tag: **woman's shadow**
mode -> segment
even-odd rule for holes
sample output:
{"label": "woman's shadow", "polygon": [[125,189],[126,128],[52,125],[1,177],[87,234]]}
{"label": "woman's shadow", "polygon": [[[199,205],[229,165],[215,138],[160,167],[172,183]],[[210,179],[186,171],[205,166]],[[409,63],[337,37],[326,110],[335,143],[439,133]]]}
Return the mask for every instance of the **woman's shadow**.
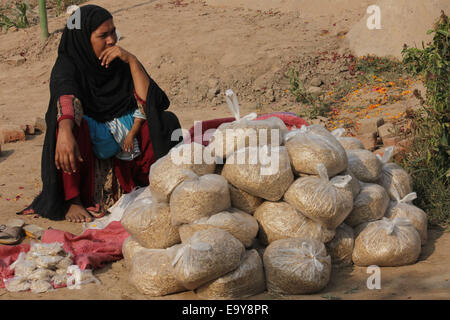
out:
{"label": "woman's shadow", "polygon": [[6,150],[4,151],[0,151],[0,163],[4,161],[11,155],[14,153],[14,150]]}

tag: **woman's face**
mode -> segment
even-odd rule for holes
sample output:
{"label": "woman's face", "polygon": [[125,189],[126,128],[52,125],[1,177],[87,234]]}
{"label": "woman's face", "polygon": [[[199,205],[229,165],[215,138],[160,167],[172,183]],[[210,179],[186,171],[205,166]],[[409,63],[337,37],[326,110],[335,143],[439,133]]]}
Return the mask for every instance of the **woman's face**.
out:
{"label": "woman's face", "polygon": [[117,41],[116,29],[113,22],[113,18],[107,20],[99,26],[96,30],[92,32],[90,40],[92,47],[97,57],[99,57],[102,52],[106,49],[115,45]]}

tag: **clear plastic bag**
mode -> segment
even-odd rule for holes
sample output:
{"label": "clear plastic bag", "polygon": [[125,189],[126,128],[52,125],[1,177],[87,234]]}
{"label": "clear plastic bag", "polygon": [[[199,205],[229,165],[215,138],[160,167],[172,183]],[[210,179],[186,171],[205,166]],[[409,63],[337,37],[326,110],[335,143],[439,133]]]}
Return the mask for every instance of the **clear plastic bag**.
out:
{"label": "clear plastic bag", "polygon": [[48,291],[52,291],[53,289],[53,287],[50,282],[50,279],[47,279],[43,280],[35,280],[31,281],[30,290],[34,293],[44,293]]}
{"label": "clear plastic bag", "polygon": [[216,164],[213,157],[206,157],[204,156],[207,151],[205,151],[205,146],[195,142],[187,144],[181,144],[176,146],[170,150],[169,155],[171,162],[175,165],[184,169],[190,170],[199,175],[211,174],[215,172]]}
{"label": "clear plastic bag", "polygon": [[243,243],[245,247],[250,247],[258,232],[258,224],[255,218],[249,214],[234,208],[231,208],[211,216],[199,219],[190,224],[183,224],[179,229],[181,240],[185,242],[197,231],[209,228],[219,228],[227,231],[232,235]]}
{"label": "clear plastic bag", "polygon": [[62,256],[49,256],[39,255],[41,256],[36,256],[34,259],[34,261],[38,267],[43,268],[56,268],[57,265],[60,261],[64,259],[64,257]]}
{"label": "clear plastic bag", "polygon": [[355,265],[360,266],[376,265],[382,267],[392,267],[412,264],[416,262],[421,252],[421,240],[418,232],[407,218],[395,218],[391,220],[385,218],[369,223],[361,230],[356,238],[352,259]]}
{"label": "clear plastic bag", "polygon": [[136,203],[129,207],[125,212],[121,222],[126,231],[137,241],[143,246],[147,248],[163,249],[180,242],[178,227],[174,227],[171,222],[171,218],[169,204],[162,202],[151,202],[147,205],[144,198],[139,201],[140,205]]}
{"label": "clear plastic bag", "polygon": [[62,274],[56,274],[51,278],[51,282],[55,288],[64,287],[66,286],[67,282],[67,270]]}
{"label": "clear plastic bag", "polygon": [[327,251],[330,255],[332,260],[333,265],[343,266],[352,265],[352,255],[354,247],[355,237],[353,229],[344,223],[336,229],[336,233],[334,237],[331,241],[326,244]]}
{"label": "clear plastic bag", "polygon": [[232,207],[242,210],[252,215],[258,207],[262,204],[264,200],[262,198],[254,196],[247,192],[236,187],[231,184],[229,184],[231,203]]}
{"label": "clear plastic bag", "polygon": [[131,263],[130,282],[143,294],[154,296],[162,296],[186,290],[173,275],[171,269],[170,264],[171,262],[166,250],[158,249],[142,249],[133,258]]}
{"label": "clear plastic bag", "polygon": [[286,134],[287,129],[282,120],[270,118],[263,120],[254,120],[258,117],[256,113],[252,113],[241,118],[237,98],[234,92],[230,89],[226,91],[226,100],[231,111],[236,121],[224,123],[219,126],[214,133],[211,139],[208,147],[213,149],[213,152],[220,164],[222,160],[241,148],[261,146],[267,145],[280,146],[283,141],[283,134]]}
{"label": "clear plastic bag", "polygon": [[292,206],[286,202],[270,202],[266,201],[257,209],[254,215],[259,224],[259,239],[261,243],[267,245],[277,240],[289,238],[295,238],[312,239],[324,242],[324,243],[330,241],[334,235],[334,230],[328,230],[320,224],[306,217]]}
{"label": "clear plastic bag", "polygon": [[378,220],[384,216],[389,205],[389,197],[384,188],[379,185],[370,183],[361,183],[361,191],[355,199],[354,202],[353,209],[344,222],[353,228],[363,223]]}
{"label": "clear plastic bag", "polygon": [[39,268],[35,270],[27,277],[27,279],[32,281],[45,280],[47,281],[56,274],[55,271],[54,271],[47,269],[41,268]]}
{"label": "clear plastic bag", "polygon": [[16,261],[9,266],[9,269],[14,271],[15,276],[20,277],[27,278],[37,267],[36,263],[31,260],[27,260],[28,254],[24,252],[21,252],[18,257]]}
{"label": "clear plastic bag", "polygon": [[144,249],[146,248],[142,246],[131,236],[130,236],[123,242],[122,249],[122,253],[127,267],[131,267],[132,260],[135,254],[139,251]]}
{"label": "clear plastic bag", "polygon": [[57,242],[49,243],[41,243],[32,241],[30,247],[29,253],[28,254],[34,257],[41,256],[56,256],[63,252],[64,251],[62,243]]}
{"label": "clear plastic bag", "polygon": [[178,226],[184,223],[191,223],[203,217],[207,217],[218,213],[231,207],[230,195],[227,180],[222,176],[214,174],[207,174],[209,175],[197,176],[189,179],[182,182],[173,192],[170,199],[170,212],[172,225]]}
{"label": "clear plastic bag", "polygon": [[317,166],[320,162],[326,167],[328,176],[332,177],[347,169],[348,159],[344,148],[328,130],[318,125],[312,126],[304,126],[299,130],[292,130],[285,137],[285,143],[291,162],[293,170],[297,175],[304,174],[309,174],[318,175]]}
{"label": "clear plastic bag", "polygon": [[347,169],[347,170],[341,173],[340,175],[344,175],[342,176],[348,175],[352,177],[352,179],[349,184],[350,189],[353,195],[354,200],[360,192],[361,190],[361,186],[360,182],[356,177],[351,171],[352,170]]}
{"label": "clear plastic bag", "polygon": [[348,169],[355,175],[357,179],[363,182],[370,183],[374,183],[380,178],[382,170],[382,164],[378,157],[373,153],[367,150],[347,150],[348,162]]}
{"label": "clear plastic bag", "polygon": [[61,269],[66,269],[71,265],[73,264],[73,254],[69,252],[69,253],[66,254],[64,258],[57,263],[56,268]]}
{"label": "clear plastic bag", "polygon": [[264,254],[264,265],[268,292],[277,295],[286,295],[309,294],[318,292],[325,288],[330,279],[331,269],[331,258],[327,254],[326,249],[323,243],[319,241],[296,238],[278,240],[272,243],[268,246]]}
{"label": "clear plastic bag", "polygon": [[222,174],[232,185],[254,196],[262,198],[271,201],[278,201],[283,195],[294,180],[288,153],[285,147],[269,147],[265,146],[260,148],[252,147],[241,149],[229,156],[223,169]]}
{"label": "clear plastic bag", "polygon": [[252,249],[245,252],[241,262],[237,269],[202,286],[196,289],[196,294],[203,299],[240,299],[252,296],[264,292],[266,286],[262,260],[256,250]]}
{"label": "clear plastic bag", "polygon": [[15,277],[3,280],[6,289],[10,292],[17,292],[26,291],[30,289],[31,284],[27,279],[26,277],[19,276],[15,276]]}
{"label": "clear plastic bag", "polygon": [[[386,213],[384,216],[392,220],[393,219],[402,217],[403,218],[409,218],[412,224],[420,234],[422,246],[426,244],[427,238],[427,227],[428,223],[427,214],[421,209],[413,205],[412,201],[418,197],[415,192],[406,195],[402,200],[397,193],[396,197],[396,201],[391,201]],[[393,190],[394,194],[396,193],[396,190]]]}
{"label": "clear plastic bag", "polygon": [[66,284],[67,284],[68,289],[81,289],[81,286],[89,283],[93,283],[100,284],[101,282],[93,275],[92,270],[87,269],[85,270],[80,270],[80,268],[76,265],[71,265],[67,270],[67,275],[68,275]]}
{"label": "clear plastic bag", "polygon": [[148,187],[144,188],[137,188],[129,193],[122,195],[118,201],[111,207],[107,210],[111,213],[98,219],[88,223],[83,223],[83,230],[90,229],[103,229],[108,226],[111,222],[116,221],[120,221],[122,218],[124,213],[128,206],[132,204],[136,201],[142,196],[151,197]]}
{"label": "clear plastic bag", "polygon": [[382,164],[382,168],[380,178],[375,182],[385,188],[389,195],[392,200],[396,200],[396,195],[402,198],[413,192],[413,182],[412,178],[405,170],[395,163],[389,162],[393,155],[394,147],[389,147],[384,151],[383,157],[377,156]]}
{"label": "clear plastic bag", "polygon": [[328,177],[326,167],[322,164],[317,164],[319,174],[319,178],[314,176],[299,178],[290,186],[284,196],[285,201],[289,203],[307,217],[321,224],[328,229],[332,230],[338,227],[347,217],[353,209],[353,196],[348,185],[352,179],[351,176],[340,176],[336,177],[330,181]]}
{"label": "clear plastic bag", "polygon": [[334,130],[330,133],[336,137],[336,138],[346,151],[349,150],[361,149],[365,149],[363,144],[359,139],[352,137],[346,137],[342,135],[345,133],[345,129],[341,128]]}
{"label": "clear plastic bag", "polygon": [[168,253],[171,260],[171,265],[175,278],[186,288],[190,290],[195,289],[209,281],[216,279],[236,269],[239,265],[245,249],[242,243],[228,232],[224,230],[215,228],[203,230],[197,232],[184,244],[174,247],[168,249]]}
{"label": "clear plastic bag", "polygon": [[160,201],[169,202],[171,194],[177,186],[185,180],[196,174],[193,171],[186,169],[181,166],[175,165],[171,159],[171,155],[169,154],[159,159],[151,166],[149,176],[149,187],[152,195],[155,201]]}

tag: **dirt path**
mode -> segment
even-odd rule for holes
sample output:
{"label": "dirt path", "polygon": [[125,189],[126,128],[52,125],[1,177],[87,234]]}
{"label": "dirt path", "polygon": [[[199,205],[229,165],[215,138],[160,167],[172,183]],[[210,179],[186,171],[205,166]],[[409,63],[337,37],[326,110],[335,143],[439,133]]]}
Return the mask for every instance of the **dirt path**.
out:
{"label": "dirt path", "polygon": [[[370,1],[348,0],[334,6],[328,5],[320,12],[316,11],[317,4],[312,5],[305,1],[287,1],[277,9],[275,1],[265,0],[258,1],[258,5],[236,6],[239,1],[230,1],[227,6],[218,5],[219,1],[203,1],[97,0],[96,4],[106,7],[113,13],[116,26],[123,37],[119,44],[139,57],[150,74],[167,93],[172,103],[170,109],[177,114],[185,128],[191,127],[194,120],[203,120],[230,115],[223,97],[224,90],[231,88],[238,93],[243,115],[252,111],[267,112],[274,110],[295,111],[297,105],[287,91],[290,82],[284,76],[290,61],[306,62],[316,59],[322,51],[345,53],[340,35],[360,19]],[[44,117],[49,97],[48,82],[65,17],[51,17],[49,23],[51,38],[43,48],[37,37],[39,33],[38,26],[27,29],[0,35],[0,125],[33,123],[35,116]],[[382,290],[368,290],[365,284],[369,275],[364,268],[334,269],[331,282],[325,290],[318,295],[289,297],[295,299],[443,299],[450,299],[450,254],[450,230],[430,229],[428,243],[424,248],[419,262],[414,265],[397,268],[382,268]],[[26,141],[2,145],[0,160],[0,224],[15,217],[15,212],[27,205],[40,190],[40,160],[44,135],[28,136]],[[61,289],[44,294],[20,293],[14,294],[0,288],[0,299],[149,299],[136,291],[128,282],[127,272],[122,260],[95,272],[102,282],[102,286],[90,285],[76,291]],[[26,217],[26,221],[78,234],[82,231],[82,226],[65,222],[54,222],[40,218]],[[323,67],[314,69],[311,65],[308,76],[323,74],[328,85],[346,77],[345,73]],[[22,54],[27,60],[20,66],[9,65],[6,60]],[[192,291],[166,297],[168,299],[196,299]],[[263,299],[273,298],[265,293],[254,298]],[[336,76],[336,81],[327,72]]]}

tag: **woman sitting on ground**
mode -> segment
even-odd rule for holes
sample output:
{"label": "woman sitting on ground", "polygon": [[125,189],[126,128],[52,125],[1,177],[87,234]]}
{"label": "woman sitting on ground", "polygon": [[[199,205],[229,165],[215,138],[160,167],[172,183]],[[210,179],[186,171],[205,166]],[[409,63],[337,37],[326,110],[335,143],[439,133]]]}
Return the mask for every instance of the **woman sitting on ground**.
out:
{"label": "woman sitting on ground", "polygon": [[116,29],[111,14],[103,8],[87,4],[74,13],[81,21],[79,29],[65,27],[58,50],[58,57],[51,73],[50,86],[51,97],[46,117],[47,128],[42,157],[42,173],[43,189],[30,206],[19,214],[36,214],[54,220],[66,219],[73,222],[92,222],[92,216],[99,217],[124,193],[132,191],[135,187],[148,185],[148,175],[151,164],[164,155],[180,141],[171,141],[172,132],[181,126],[174,113],[165,111],[170,103],[166,95],[153,80],[135,56],[117,45]]}

